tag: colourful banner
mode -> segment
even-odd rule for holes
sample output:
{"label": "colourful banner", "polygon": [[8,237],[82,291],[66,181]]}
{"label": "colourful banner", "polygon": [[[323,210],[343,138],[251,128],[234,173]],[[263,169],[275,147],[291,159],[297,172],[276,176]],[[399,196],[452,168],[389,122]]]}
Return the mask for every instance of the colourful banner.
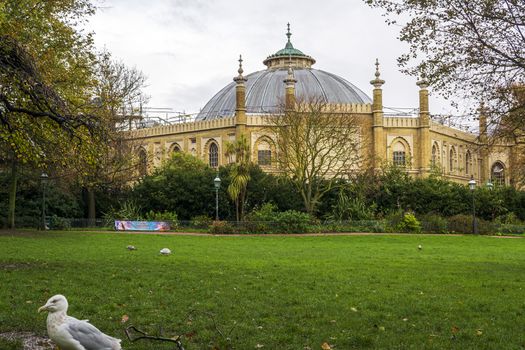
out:
{"label": "colourful banner", "polygon": [[170,226],[169,222],[149,221],[127,221],[115,220],[115,230],[120,231],[166,231],[170,230]]}

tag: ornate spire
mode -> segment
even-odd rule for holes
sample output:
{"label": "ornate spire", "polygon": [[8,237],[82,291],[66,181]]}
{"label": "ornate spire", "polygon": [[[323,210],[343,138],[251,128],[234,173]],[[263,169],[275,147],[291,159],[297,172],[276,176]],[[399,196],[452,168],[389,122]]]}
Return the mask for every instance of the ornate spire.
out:
{"label": "ornate spire", "polygon": [[287,31],[286,35],[288,39],[288,43],[291,43],[290,38],[292,34],[291,35],[290,28],[290,23],[287,23]]}
{"label": "ornate spire", "polygon": [[376,78],[369,82],[376,88],[381,88],[381,87],[385,82],[384,80],[380,79],[379,62],[377,58],[376,59],[375,65],[376,67],[375,76]]}
{"label": "ornate spire", "polygon": [[426,75],[423,73],[421,76],[420,80],[416,82],[417,87],[418,86],[423,90],[428,88],[429,84],[427,80],[426,79]]}
{"label": "ornate spire", "polygon": [[243,74],[242,61],[243,63],[242,55],[239,55],[239,61],[238,59],[239,64],[239,68],[238,71],[239,75],[233,79],[233,80],[239,84],[240,83],[246,82],[247,80],[248,79],[244,78]]}

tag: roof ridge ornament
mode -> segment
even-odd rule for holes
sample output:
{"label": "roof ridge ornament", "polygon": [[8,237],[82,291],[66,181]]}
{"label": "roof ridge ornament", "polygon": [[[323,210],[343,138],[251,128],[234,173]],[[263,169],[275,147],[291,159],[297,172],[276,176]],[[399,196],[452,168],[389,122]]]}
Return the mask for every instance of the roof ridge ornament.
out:
{"label": "roof ridge ornament", "polygon": [[239,61],[238,59],[239,65],[238,71],[239,75],[233,79],[236,83],[240,84],[246,82],[247,80],[248,79],[244,78],[243,73],[244,71],[242,67],[242,61],[243,63],[242,55],[239,55]]}
{"label": "roof ridge ornament", "polygon": [[379,64],[378,58],[376,58],[375,67],[376,65],[375,77],[376,77],[375,79],[370,81],[370,85],[371,84],[377,89],[381,88],[381,87],[385,82],[384,80],[380,79],[380,75]]}
{"label": "roof ridge ornament", "polygon": [[291,43],[290,38],[292,34],[290,30],[290,24],[288,21],[287,26],[287,31],[286,35],[288,39],[288,43]]}

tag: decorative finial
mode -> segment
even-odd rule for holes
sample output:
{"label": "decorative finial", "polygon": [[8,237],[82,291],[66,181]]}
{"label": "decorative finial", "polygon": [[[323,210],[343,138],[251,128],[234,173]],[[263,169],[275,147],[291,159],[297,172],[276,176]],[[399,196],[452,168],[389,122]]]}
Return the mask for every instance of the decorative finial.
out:
{"label": "decorative finial", "polygon": [[239,65],[239,67],[238,72],[241,77],[243,72],[242,64],[243,60],[242,59],[242,55],[239,55],[239,61],[238,59]]}
{"label": "decorative finial", "polygon": [[290,28],[290,23],[287,23],[287,31],[286,35],[288,38],[288,42],[290,42],[290,38],[292,34],[291,35]]}
{"label": "decorative finial", "polygon": [[234,81],[238,83],[241,83],[246,81],[247,80],[243,77],[243,73],[244,71],[242,67],[242,61],[243,63],[242,55],[239,55],[239,61],[238,59],[239,65],[238,71],[239,75],[238,76],[234,78]]}
{"label": "decorative finial", "polygon": [[376,78],[370,82],[374,87],[379,89],[385,82],[384,80],[380,79],[379,62],[377,57],[376,60],[375,64],[376,68],[375,75]]}
{"label": "decorative finial", "polygon": [[422,73],[419,81],[416,82],[416,85],[420,87],[421,90],[426,90],[428,88],[429,84],[427,80],[426,81],[426,77],[425,73]]}

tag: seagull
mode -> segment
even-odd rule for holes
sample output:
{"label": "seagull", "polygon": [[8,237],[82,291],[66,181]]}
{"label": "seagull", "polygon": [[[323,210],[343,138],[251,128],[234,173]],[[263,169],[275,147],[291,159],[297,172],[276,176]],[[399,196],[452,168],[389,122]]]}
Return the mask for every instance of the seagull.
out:
{"label": "seagull", "polygon": [[37,312],[48,311],[47,322],[47,329],[49,337],[63,350],[121,350],[120,340],[109,336],[103,333],[86,320],[79,320],[66,314],[68,307],[67,299],[62,295],[55,295],[48,300],[46,304],[39,308]]}
{"label": "seagull", "polygon": [[168,255],[171,254],[171,250],[168,248],[164,248],[160,250],[160,254],[164,255]]}

